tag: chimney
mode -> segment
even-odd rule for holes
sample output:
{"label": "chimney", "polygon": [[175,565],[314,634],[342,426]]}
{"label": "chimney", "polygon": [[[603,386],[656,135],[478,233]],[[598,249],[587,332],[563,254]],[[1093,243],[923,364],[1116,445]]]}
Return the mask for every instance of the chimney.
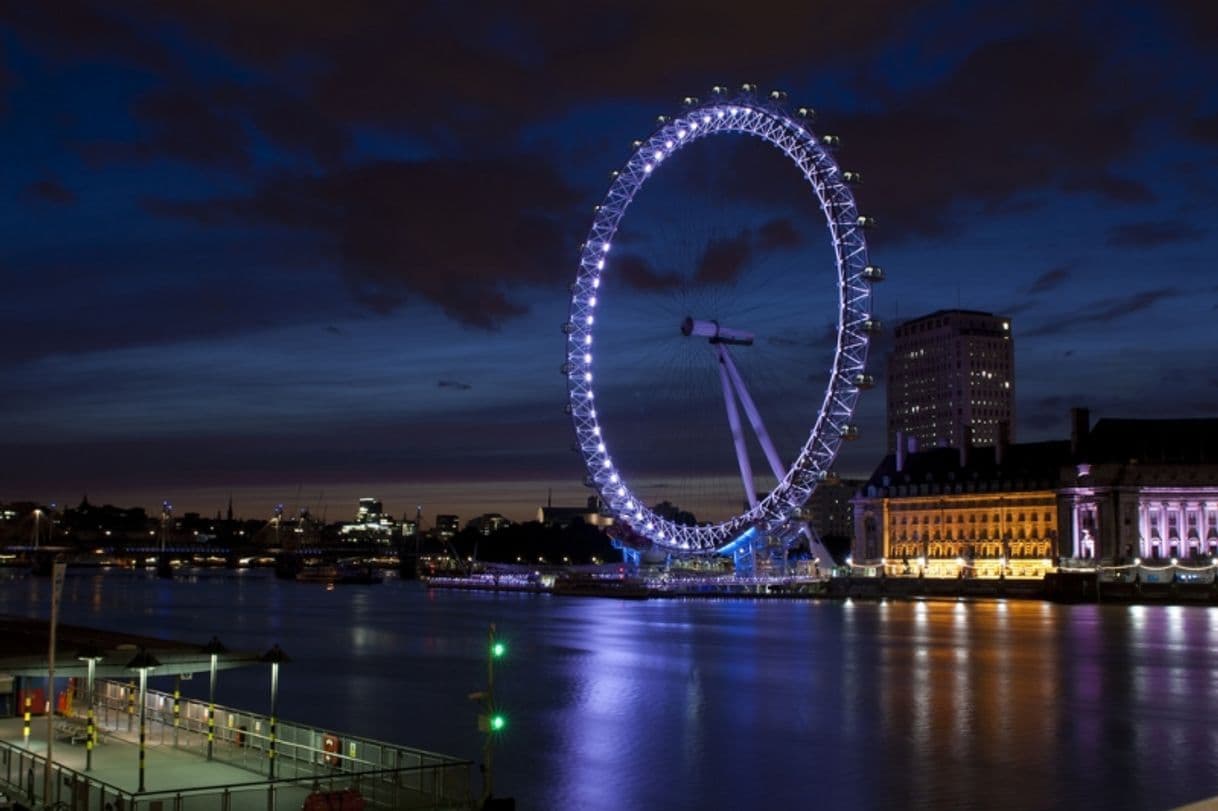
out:
{"label": "chimney", "polygon": [[973,439],[974,429],[972,425],[966,425],[962,427],[961,435],[962,434],[959,451],[959,460],[961,469],[967,467],[969,460],[971,447],[973,443]]}
{"label": "chimney", "polygon": [[997,441],[995,447],[995,462],[999,467],[1003,462],[1010,444],[1010,421],[1003,420],[998,422],[997,429]]}
{"label": "chimney", "polygon": [[906,455],[906,438],[903,431],[897,431],[895,436],[896,452],[896,472],[902,472],[905,465]]}
{"label": "chimney", "polygon": [[1086,455],[1090,422],[1088,408],[1075,407],[1070,409],[1070,415],[1071,433],[1070,437],[1071,445],[1071,453],[1073,457],[1078,458]]}

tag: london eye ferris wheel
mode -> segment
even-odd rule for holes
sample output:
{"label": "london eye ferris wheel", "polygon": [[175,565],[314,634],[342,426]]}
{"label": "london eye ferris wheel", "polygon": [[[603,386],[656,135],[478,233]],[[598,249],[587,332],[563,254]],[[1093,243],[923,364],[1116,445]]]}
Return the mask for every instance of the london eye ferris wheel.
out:
{"label": "london eye ferris wheel", "polygon": [[[827,477],[842,443],[858,434],[851,420],[860,392],[874,382],[865,370],[869,339],[880,329],[871,312],[872,286],[884,278],[881,269],[869,263],[865,233],[872,221],[857,210],[851,187],[859,174],[841,170],[832,155],[838,139],[812,132],[810,109],[788,109],[784,93],[761,94],[746,84],[738,94],[716,86],[709,101],[688,98],[680,115],[660,118],[657,130],[641,141],[613,179],[582,246],[564,331],[568,407],[588,480],[616,521],[665,550],[686,555],[731,551],[746,540],[778,536],[790,543],[804,528],[798,513],[818,484]],[[628,366],[602,360],[616,319],[606,320],[606,308],[623,287],[612,282],[635,269],[638,246],[622,236],[626,213],[642,189],[684,150],[713,136],[742,136],[776,151],[797,174],[795,179],[813,217],[822,218],[836,275],[835,320],[827,369],[811,376],[824,394],[803,396],[807,410],[794,407],[790,394],[767,399],[759,371],[781,345],[798,345],[755,299],[762,288],[780,303],[800,305],[805,290],[817,282],[815,268],[798,265],[778,284],[757,276],[714,298],[668,294],[646,349],[679,352],[684,379],[715,388],[717,430],[702,429],[687,445],[724,445],[718,458],[729,470],[698,469],[703,476],[735,479],[736,495],[724,497],[727,512],[710,520],[688,520],[661,509],[643,493],[650,481],[639,446],[663,443],[633,441],[646,428],[645,418],[622,415],[634,406],[612,396],[613,376]],[[781,415],[796,414],[798,438],[783,447],[767,428]],[[661,384],[681,386],[670,366],[655,371],[656,380],[639,386],[645,394]],[[706,280],[692,277],[671,284],[685,291]],[[809,366],[816,356],[804,350],[795,362]],[[619,459],[614,450],[620,448],[634,457]],[[831,290],[825,277],[820,290]]]}

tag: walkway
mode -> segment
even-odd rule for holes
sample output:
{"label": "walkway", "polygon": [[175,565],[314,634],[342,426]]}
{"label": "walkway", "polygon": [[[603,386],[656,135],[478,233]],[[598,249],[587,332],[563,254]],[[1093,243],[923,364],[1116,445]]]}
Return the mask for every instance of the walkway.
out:
{"label": "walkway", "polygon": [[[452,772],[444,767],[415,770],[367,770],[357,775],[320,765],[280,762],[280,770],[289,777],[270,782],[265,771],[267,764],[265,752],[217,740],[214,751],[215,759],[208,761],[199,737],[182,731],[181,746],[173,746],[171,729],[162,736],[147,735],[143,794],[139,792],[138,728],[129,733],[121,722],[116,729],[99,730],[99,742],[93,751],[91,769],[86,770],[87,748],[83,743],[73,743],[61,730],[81,720],[57,718],[52,754],[56,767],[52,774],[51,797],[73,811],[105,811],[109,808],[135,811],[300,811],[311,791],[341,791],[353,786],[362,792],[370,808],[420,809],[427,808],[465,808],[468,800],[467,763]],[[30,804],[28,797],[43,798],[47,724],[45,715],[32,718],[28,743],[23,737],[24,721],[20,718],[0,719],[0,794]],[[444,796],[461,798],[444,801]]]}
{"label": "walkway", "polygon": [[[276,804],[268,806],[266,776],[238,766],[216,760],[208,761],[197,752],[157,742],[147,746],[145,764],[145,791],[168,808],[174,808],[172,798],[161,793],[206,794],[186,807],[220,808],[215,792],[197,792],[202,788],[229,787],[232,795],[231,809],[300,809],[311,787],[307,785],[286,785],[276,790]],[[139,787],[138,756],[138,733],[106,731],[93,751],[92,769],[86,772],[86,746],[56,738],[51,754],[57,764],[130,794],[136,794]],[[23,742],[23,722],[21,718],[0,720],[0,741],[13,744],[41,756],[45,756],[47,724],[44,716],[33,718],[28,748]],[[28,790],[31,767],[35,794],[41,798],[43,791],[42,762],[12,756],[7,763],[0,753],[0,781],[20,784]],[[94,787],[87,805],[77,807],[102,809],[103,790]],[[71,803],[71,790],[65,791],[54,786],[51,796]],[[145,807],[154,808],[150,801]]]}

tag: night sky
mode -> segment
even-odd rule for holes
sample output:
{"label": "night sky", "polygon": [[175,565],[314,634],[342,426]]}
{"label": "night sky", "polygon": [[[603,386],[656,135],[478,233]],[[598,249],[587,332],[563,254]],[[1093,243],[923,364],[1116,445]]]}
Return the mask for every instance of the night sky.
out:
{"label": "night sky", "polygon": [[[1070,405],[1090,406],[1093,417],[1218,416],[1218,228],[1218,6],[1204,0],[1151,3],[712,3],[263,3],[201,2],[11,3],[0,6],[0,125],[5,151],[0,338],[0,501],[160,503],[213,514],[232,495],[238,515],[269,515],[276,501],[345,519],[359,496],[378,495],[392,513],[497,511],[528,519],[552,487],[555,504],[581,503],[587,494],[564,403],[562,332],[581,242],[613,171],[684,97],[747,81],[817,109],[816,132],[840,135],[839,164],[864,174],[859,209],[877,219],[870,254],[890,277],[876,292],[876,314],[887,323],[955,306],[1011,315],[1016,344],[1017,440],[1064,437]],[[622,465],[649,498],[693,499],[673,483],[734,476],[718,382],[704,348],[672,345],[680,315],[740,317],[766,337],[745,360],[771,370],[750,379],[779,443],[799,442],[823,391],[832,338],[834,284],[823,220],[799,179],[772,149],[728,138],[689,147],[650,182],[624,220],[620,255],[607,273],[603,421]],[[885,448],[882,387],[865,395],[856,418],[863,435],[838,460],[843,475],[867,475]],[[882,379],[886,338],[873,345],[871,370]],[[677,352],[697,357],[673,371]]]}

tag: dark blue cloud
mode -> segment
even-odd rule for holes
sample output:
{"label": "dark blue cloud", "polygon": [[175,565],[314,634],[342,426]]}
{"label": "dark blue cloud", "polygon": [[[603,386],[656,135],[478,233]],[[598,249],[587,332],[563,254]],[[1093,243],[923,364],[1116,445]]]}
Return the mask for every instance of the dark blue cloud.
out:
{"label": "dark blue cloud", "polygon": [[1050,269],[1034,279],[1032,283],[1027,289],[1029,293],[1034,294],[1046,292],[1058,287],[1068,279],[1070,275],[1070,268],[1063,266]]}
{"label": "dark blue cloud", "polygon": [[1117,248],[1152,248],[1176,242],[1194,241],[1205,235],[1203,229],[1184,221],[1147,221],[1116,225],[1110,230],[1107,242],[1109,246]]}
{"label": "dark blue cloud", "polygon": [[26,197],[31,200],[59,205],[68,205],[76,202],[77,194],[56,180],[48,178],[30,183],[26,188]]}
{"label": "dark blue cloud", "polygon": [[[0,181],[11,215],[0,259],[8,306],[0,327],[0,362],[8,383],[0,415],[13,433],[0,456],[25,460],[26,492],[125,482],[150,492],[173,478],[194,487],[228,481],[263,489],[306,468],[317,481],[449,480],[582,479],[563,409],[559,328],[592,209],[635,138],[713,84],[755,80],[820,108],[815,131],[842,135],[839,163],[867,177],[856,190],[862,211],[881,220],[870,247],[890,279],[875,290],[876,309],[888,323],[955,304],[1014,315],[1023,439],[1060,434],[1059,412],[1079,400],[1132,417],[1164,410],[1139,398],[1168,368],[1130,347],[1180,358],[1170,374],[1207,381],[1208,361],[1187,350],[1207,343],[1213,296],[1187,295],[1218,250],[1206,213],[1213,210],[1218,123],[1211,92],[1218,30],[1213,3],[1175,0],[1160,7],[926,2],[798,3],[771,15],[729,3],[615,3],[589,25],[583,9],[543,3],[412,3],[283,9],[249,2],[107,4],[82,1],[0,6],[0,131],[20,159]],[[624,414],[645,413],[652,390],[671,383],[646,362],[676,325],[660,305],[699,307],[768,331],[741,360],[760,376],[771,351],[782,372],[755,384],[762,394],[799,384],[800,396],[783,399],[774,431],[797,434],[822,395],[835,290],[822,212],[792,166],[772,147],[740,138],[686,149],[634,202],[607,274],[606,322],[640,341],[614,361],[612,340],[596,346],[609,391],[621,392]],[[673,453],[710,443],[673,441],[691,409],[717,420],[723,409],[717,376],[690,364],[691,393],[651,412]],[[863,438],[844,453],[842,468],[865,474],[884,446],[882,385],[859,408]],[[626,461],[648,472],[680,466],[643,453]],[[873,343],[871,369],[882,381],[888,336]],[[658,443],[641,428],[623,446],[645,450]],[[1212,392],[1189,390],[1190,403],[1210,403]]]}

